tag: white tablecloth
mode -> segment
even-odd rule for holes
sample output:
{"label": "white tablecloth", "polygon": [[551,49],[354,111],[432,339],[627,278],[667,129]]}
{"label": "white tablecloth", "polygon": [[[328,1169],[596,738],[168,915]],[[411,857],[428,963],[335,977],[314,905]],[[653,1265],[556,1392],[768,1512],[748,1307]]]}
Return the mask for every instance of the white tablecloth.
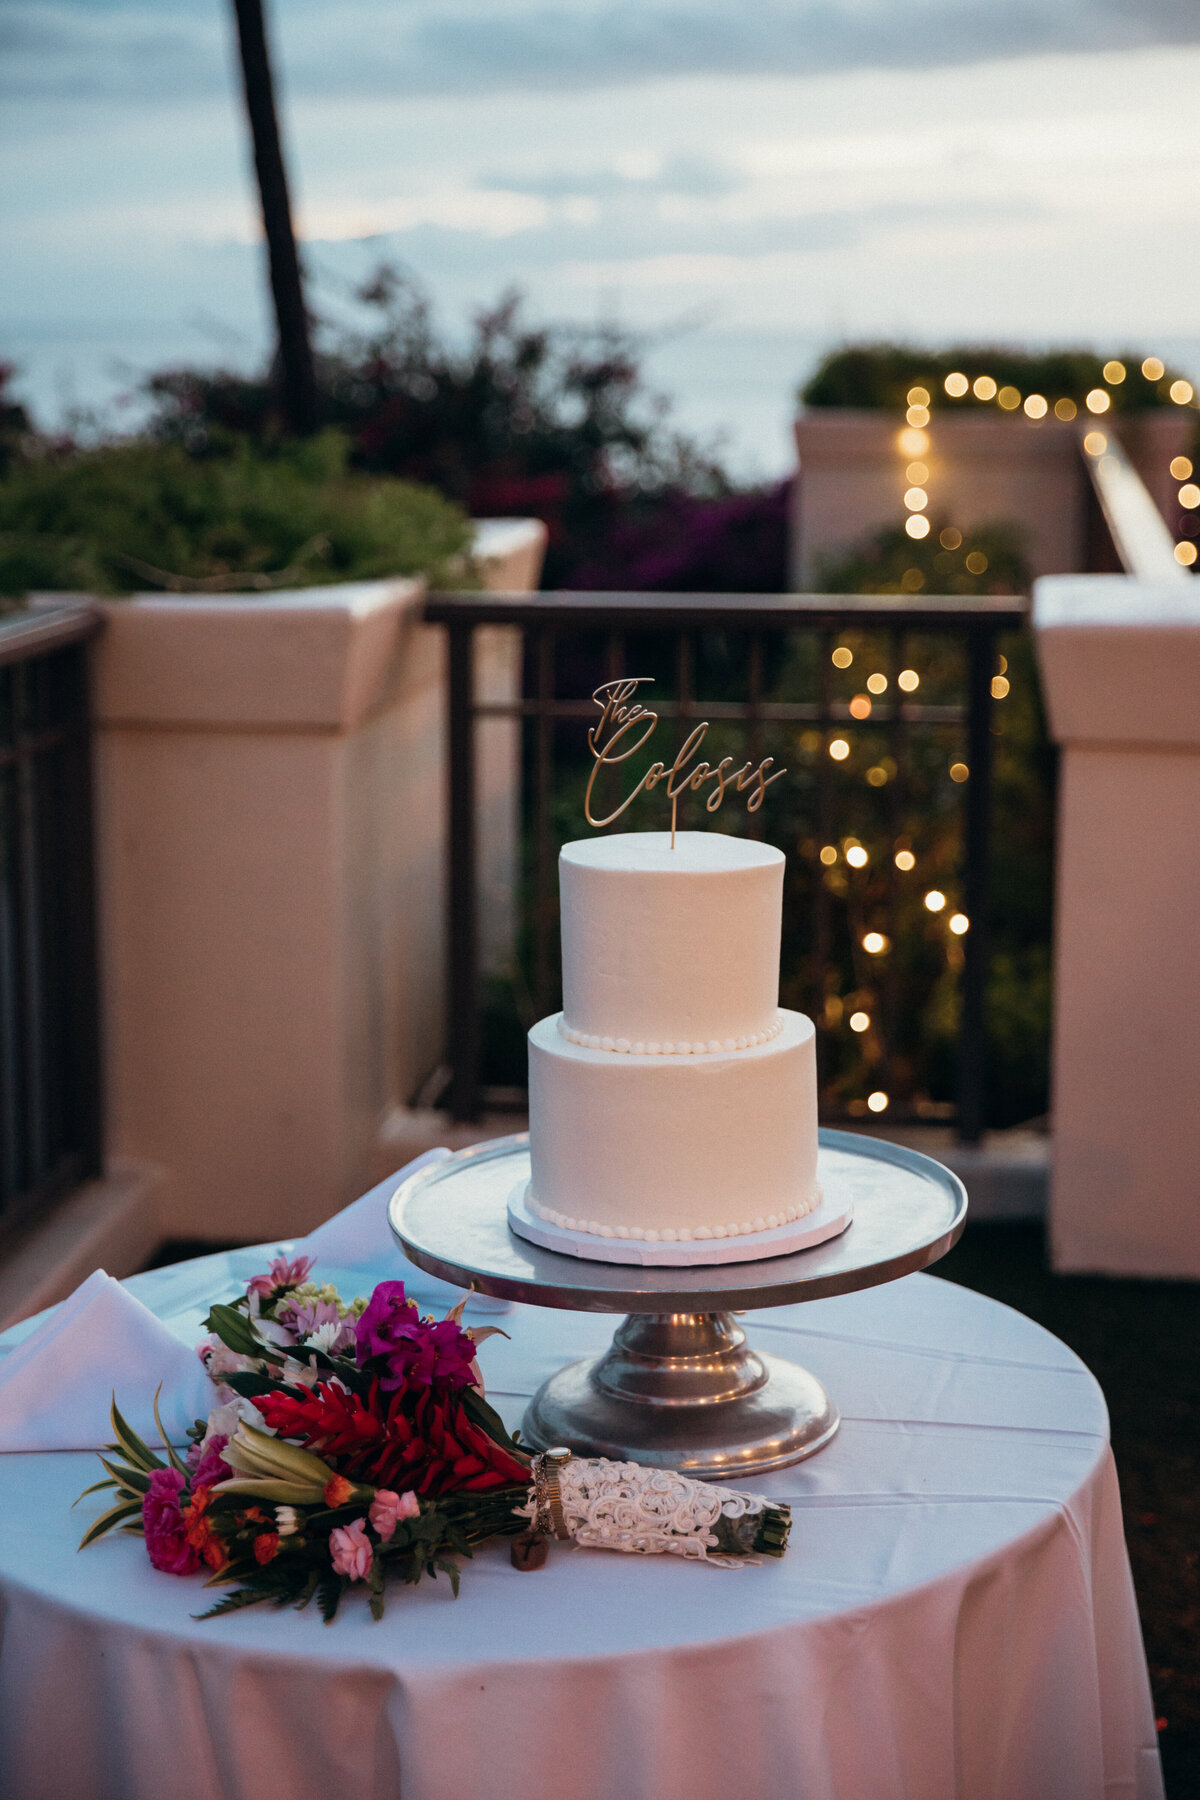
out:
{"label": "white tablecloth", "polygon": [[[256,1609],[200,1624],[201,1585],[152,1571],[140,1540],[114,1537],[77,1556],[74,1547],[95,1503],[70,1504],[99,1471],[89,1454],[0,1456],[0,1794],[11,1800],[252,1800],[319,1795],[345,1800],[953,1800],[1156,1800],[1162,1792],[1151,1702],[1124,1543],[1104,1405],[1094,1380],[1066,1348],[1023,1317],[960,1287],[921,1275],[861,1294],[747,1316],[751,1341],[804,1362],[827,1384],[843,1412],[842,1432],[816,1458],[750,1484],[792,1503],[796,1518],[788,1557],[736,1572],[566,1547],[535,1575],[512,1570],[506,1546],[489,1548],[467,1567],[457,1603],[445,1582],[392,1590],[382,1624],[356,1598],[329,1628],[316,1615]],[[528,1396],[562,1361],[606,1344],[614,1319],[517,1306],[482,1355],[491,1397],[515,1424]],[[258,1264],[242,1251],[135,1278],[132,1286],[181,1335],[192,1338],[208,1300],[235,1293]]]}

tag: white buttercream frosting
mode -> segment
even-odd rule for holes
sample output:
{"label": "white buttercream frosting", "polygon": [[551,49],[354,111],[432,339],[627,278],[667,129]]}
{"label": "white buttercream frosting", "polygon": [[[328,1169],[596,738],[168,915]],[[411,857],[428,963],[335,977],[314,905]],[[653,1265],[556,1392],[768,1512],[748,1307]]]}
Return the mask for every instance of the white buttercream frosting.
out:
{"label": "white buttercream frosting", "polygon": [[566,1040],[586,1048],[611,1053],[641,1055],[696,1055],[724,1053],[751,1048],[771,1041],[784,1029],[783,1017],[779,1015],[767,1029],[745,1036],[715,1040],[649,1042],[631,1041],[625,1037],[615,1038],[580,1032],[569,1027],[559,1014],[558,1029]]}
{"label": "white buttercream frosting", "polygon": [[669,832],[616,834],[564,845],[559,862],[562,925],[564,1028],[570,1042],[620,1050],[641,1044],[647,1054],[701,1054],[766,1042],[778,1026],[778,989],[784,856],[772,846],[711,832],[679,832],[673,849]]}

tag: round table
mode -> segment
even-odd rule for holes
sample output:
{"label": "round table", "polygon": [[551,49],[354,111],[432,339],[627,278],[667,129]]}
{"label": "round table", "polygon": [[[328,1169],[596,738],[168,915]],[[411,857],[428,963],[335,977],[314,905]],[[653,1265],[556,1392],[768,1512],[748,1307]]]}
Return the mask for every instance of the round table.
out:
{"label": "round table", "polygon": [[[99,1471],[89,1453],[0,1456],[0,1793],[8,1800],[245,1800],[316,1794],[363,1800],[1019,1800],[1158,1800],[1162,1792],[1151,1703],[1125,1548],[1104,1403],[1092,1376],[1063,1345],[1017,1313],[942,1280],[917,1273],[883,1288],[745,1316],[751,1343],[795,1357],[838,1393],[843,1429],[818,1456],[746,1484],[791,1503],[796,1518],[787,1558],[735,1571],[558,1546],[540,1573],[515,1572],[505,1546],[489,1547],[467,1566],[457,1603],[444,1581],[393,1591],[379,1625],[357,1598],[326,1628],[317,1615],[255,1609],[199,1624],[203,1588],[151,1570],[138,1539],[113,1537],[76,1556],[74,1547],[95,1503],[70,1504]],[[517,1305],[482,1351],[490,1398],[515,1424],[534,1389],[568,1358],[603,1348],[611,1319]],[[234,1295],[263,1258],[241,1251],[134,1278],[130,1286],[183,1335],[194,1332],[209,1300]],[[402,1272],[395,1263],[329,1277],[350,1293]]]}

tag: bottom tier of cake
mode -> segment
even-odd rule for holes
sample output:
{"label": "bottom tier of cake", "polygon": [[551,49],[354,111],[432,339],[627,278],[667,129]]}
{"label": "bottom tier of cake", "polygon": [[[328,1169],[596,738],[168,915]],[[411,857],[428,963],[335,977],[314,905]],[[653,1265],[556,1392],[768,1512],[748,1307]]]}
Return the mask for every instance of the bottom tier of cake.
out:
{"label": "bottom tier of cake", "polygon": [[814,1026],[804,1015],[784,1011],[782,1030],[766,1045],[680,1057],[622,1054],[586,1048],[562,1037],[556,1016],[540,1021],[529,1034],[531,1180],[527,1203],[534,1213],[568,1229],[610,1237],[682,1242],[737,1237],[777,1228],[807,1214],[817,1202],[817,1110]]}

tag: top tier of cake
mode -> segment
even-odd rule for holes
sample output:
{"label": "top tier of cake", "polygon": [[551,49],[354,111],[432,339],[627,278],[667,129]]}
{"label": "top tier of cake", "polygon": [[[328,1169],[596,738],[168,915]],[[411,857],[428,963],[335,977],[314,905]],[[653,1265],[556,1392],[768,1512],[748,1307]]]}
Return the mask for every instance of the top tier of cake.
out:
{"label": "top tier of cake", "polygon": [[679,832],[673,849],[668,831],[606,836],[565,844],[559,857],[564,1000],[561,1029],[568,1038],[596,1047],[671,1052],[730,1049],[764,1041],[778,1031],[778,990],[784,855],[773,847],[713,832]]}

